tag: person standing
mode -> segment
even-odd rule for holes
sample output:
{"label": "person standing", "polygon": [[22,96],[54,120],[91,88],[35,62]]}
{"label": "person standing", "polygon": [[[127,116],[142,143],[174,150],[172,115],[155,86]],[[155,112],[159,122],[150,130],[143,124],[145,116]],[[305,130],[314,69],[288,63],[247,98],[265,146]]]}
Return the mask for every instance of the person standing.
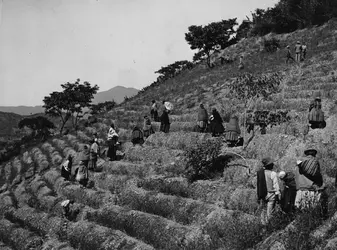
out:
{"label": "person standing", "polygon": [[306,43],[303,43],[301,50],[302,48],[302,61],[306,59],[307,50],[307,46]]}
{"label": "person standing", "polygon": [[287,65],[290,59],[294,62],[295,62],[295,59],[292,57],[290,49],[290,47],[288,44],[287,49],[286,59],[286,63]]}
{"label": "person standing", "polygon": [[302,47],[300,42],[298,40],[295,46],[295,58],[296,62],[300,62],[301,58]]}
{"label": "person standing", "polygon": [[158,121],[158,109],[157,104],[155,100],[152,100],[151,113],[151,117],[154,121]]}
{"label": "person standing", "polygon": [[76,179],[81,185],[86,186],[88,182],[89,176],[88,168],[88,164],[90,159],[90,153],[89,148],[86,144],[85,146],[84,144],[83,149],[80,153],[80,155],[79,160],[80,160],[78,169],[77,170]]}
{"label": "person standing", "polygon": [[118,135],[115,129],[115,127],[113,123],[112,123],[109,129],[107,138],[108,148],[109,146],[108,150],[107,155],[110,161],[112,161],[116,160],[116,153],[117,149]]}
{"label": "person standing", "polygon": [[267,158],[262,159],[263,168],[260,169],[257,173],[257,193],[258,201],[263,208],[261,216],[262,224],[267,225],[273,213],[275,208],[276,202],[280,197],[280,190],[278,181],[277,174],[273,169],[274,165],[274,161],[269,157],[265,157]]}
{"label": "person standing", "polygon": [[239,125],[238,117],[234,116],[235,117],[232,117],[226,127],[225,134],[225,139],[229,147],[234,147],[237,143],[239,139],[239,136],[241,133]]}
{"label": "person standing", "polygon": [[100,148],[98,143],[98,139],[96,138],[95,138],[92,143],[90,149],[90,154],[89,169],[95,171],[97,167],[97,163],[98,157],[100,154]]}
{"label": "person standing", "polygon": [[224,133],[224,130],[223,121],[219,113],[216,109],[217,108],[213,108],[212,110],[212,114],[210,117],[210,130],[211,132],[213,137],[217,137]]}
{"label": "person standing", "polygon": [[70,180],[71,175],[71,171],[73,160],[73,159],[72,155],[69,154],[67,159],[61,166],[61,176],[67,180]]}
{"label": "person standing", "polygon": [[145,138],[146,138],[150,136],[150,135],[154,133],[154,132],[151,122],[150,118],[148,116],[144,116],[143,132],[144,139]]}
{"label": "person standing", "polygon": [[307,208],[312,208],[318,205],[321,206],[321,209],[323,217],[326,217],[328,212],[327,197],[326,188],[323,182],[323,178],[321,173],[320,166],[319,162],[316,157],[317,153],[317,150],[313,148],[309,148],[304,151],[306,158],[304,161],[297,161],[296,176],[297,191],[295,203],[295,206],[300,209]]}
{"label": "person standing", "polygon": [[279,175],[279,179],[283,182],[283,189],[281,193],[281,207],[284,212],[288,213],[293,212],[295,207],[296,191],[296,185],[295,174],[291,172],[280,171],[278,177]]}
{"label": "person standing", "polygon": [[162,114],[160,118],[161,122],[160,131],[165,132],[163,133],[168,133],[170,128],[169,113],[170,112],[165,106]]}
{"label": "person standing", "polygon": [[203,133],[204,132],[205,132],[207,126],[208,120],[208,115],[207,111],[204,107],[203,103],[200,103],[200,106],[198,112],[198,124],[197,122],[199,129],[199,131]]}

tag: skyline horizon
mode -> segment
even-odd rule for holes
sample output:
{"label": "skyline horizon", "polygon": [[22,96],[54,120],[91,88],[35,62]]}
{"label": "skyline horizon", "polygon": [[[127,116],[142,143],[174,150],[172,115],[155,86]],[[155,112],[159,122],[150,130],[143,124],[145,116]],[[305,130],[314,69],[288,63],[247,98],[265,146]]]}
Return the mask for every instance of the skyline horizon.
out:
{"label": "skyline horizon", "polygon": [[142,1],[132,0],[116,0],[112,1],[104,0],[0,0],[0,55],[0,79],[1,85],[0,106],[39,106],[43,104],[43,97],[53,92],[61,90],[61,84],[74,81],[78,78],[100,87],[100,91],[106,91],[116,86],[131,87],[139,90],[155,81],[158,76],[155,71],[176,61],[185,60],[192,61],[193,54],[197,51],[192,51],[186,41],[184,36],[190,25],[206,25],[210,22],[236,18],[239,24],[257,8],[265,8],[274,6],[279,0],[239,0],[233,3],[228,0],[212,0],[162,1],[146,0]]}

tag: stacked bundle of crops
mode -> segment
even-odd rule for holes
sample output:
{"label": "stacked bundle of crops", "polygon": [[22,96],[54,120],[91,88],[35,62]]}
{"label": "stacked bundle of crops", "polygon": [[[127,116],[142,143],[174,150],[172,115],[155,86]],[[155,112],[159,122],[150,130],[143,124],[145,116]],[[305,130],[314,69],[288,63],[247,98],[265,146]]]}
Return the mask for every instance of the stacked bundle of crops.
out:
{"label": "stacked bundle of crops", "polygon": [[145,145],[153,146],[158,147],[164,147],[174,149],[180,149],[182,150],[188,148],[204,141],[211,137],[211,135],[210,134],[202,133],[196,133],[176,132],[166,134],[164,133],[156,133],[152,135],[146,140]]}
{"label": "stacked bundle of crops", "polygon": [[47,142],[42,145],[42,149],[48,152],[51,158],[52,163],[55,167],[56,166],[60,164],[61,164],[62,160],[62,156],[60,154],[50,143]]}
{"label": "stacked bundle of crops", "polygon": [[48,159],[47,158],[42,152],[39,148],[35,147],[30,152],[33,157],[34,161],[37,165],[38,167],[38,171],[40,172],[45,170],[48,169],[49,165]]}

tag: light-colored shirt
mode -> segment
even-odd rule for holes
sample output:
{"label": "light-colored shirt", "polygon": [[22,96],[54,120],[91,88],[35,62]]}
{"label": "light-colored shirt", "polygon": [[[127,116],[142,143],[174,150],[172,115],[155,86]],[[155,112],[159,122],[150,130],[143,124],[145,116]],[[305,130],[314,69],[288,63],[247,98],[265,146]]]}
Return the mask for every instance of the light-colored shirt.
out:
{"label": "light-colored shirt", "polygon": [[275,192],[276,195],[278,195],[280,194],[280,190],[277,176],[276,172],[269,170],[265,170],[265,176],[267,187],[267,191],[270,192]]}

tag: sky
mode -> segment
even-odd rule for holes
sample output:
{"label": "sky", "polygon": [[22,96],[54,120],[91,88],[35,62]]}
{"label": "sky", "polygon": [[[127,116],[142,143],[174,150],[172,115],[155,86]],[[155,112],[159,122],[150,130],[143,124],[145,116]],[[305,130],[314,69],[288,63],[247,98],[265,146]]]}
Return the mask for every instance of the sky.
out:
{"label": "sky", "polygon": [[158,76],[154,72],[162,67],[180,60],[191,60],[195,52],[190,49],[185,39],[185,35],[190,25],[205,25],[211,22],[232,18],[238,18],[239,23],[256,8],[265,8],[274,6],[279,0],[124,0],[0,0],[0,106],[12,106],[25,105],[29,106],[42,105],[44,96],[48,96],[52,91],[62,91],[61,84],[67,82],[74,82],[78,77],[83,81],[87,81],[100,87],[100,91],[104,91],[116,86],[134,87],[140,89],[152,83]]}

